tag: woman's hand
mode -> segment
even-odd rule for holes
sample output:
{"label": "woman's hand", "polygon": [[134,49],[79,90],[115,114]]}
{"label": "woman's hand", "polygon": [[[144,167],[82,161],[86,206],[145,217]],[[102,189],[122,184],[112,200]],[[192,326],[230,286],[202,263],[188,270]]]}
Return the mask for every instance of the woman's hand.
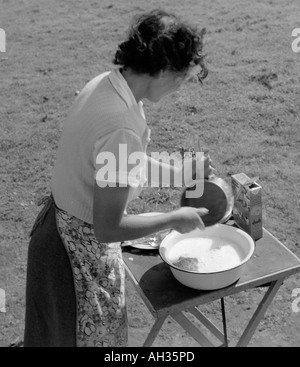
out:
{"label": "woman's hand", "polygon": [[201,217],[209,213],[208,209],[204,208],[182,207],[182,208],[175,210],[173,213],[176,219],[175,220],[175,224],[173,227],[173,229],[183,234],[183,233],[187,233],[197,228],[204,230],[205,226],[201,218]]}
{"label": "woman's hand", "polygon": [[[212,161],[209,155],[209,150],[203,148],[199,138],[198,139],[194,136],[193,135],[194,156],[196,160],[200,160],[201,161],[197,164],[199,165],[195,164],[196,168],[193,172],[193,177],[195,180],[194,176],[195,176],[197,180],[197,177],[203,177],[203,173],[204,173],[204,178],[207,179],[214,174],[214,169],[211,165]],[[200,171],[202,169],[201,160],[204,159],[203,166],[203,172],[198,172],[197,171],[197,166],[200,167]]]}
{"label": "woman's hand", "polygon": [[203,179],[207,179],[214,174],[215,169],[211,166],[212,161],[208,153],[201,154],[197,153],[194,158],[188,158],[183,160],[183,166],[181,172],[183,176],[185,186],[189,187],[194,185],[196,181]]}
{"label": "woman's hand", "polygon": [[204,178],[207,179],[211,176],[214,175],[215,169],[211,166],[212,161],[210,157],[208,152],[206,153],[204,153]]}

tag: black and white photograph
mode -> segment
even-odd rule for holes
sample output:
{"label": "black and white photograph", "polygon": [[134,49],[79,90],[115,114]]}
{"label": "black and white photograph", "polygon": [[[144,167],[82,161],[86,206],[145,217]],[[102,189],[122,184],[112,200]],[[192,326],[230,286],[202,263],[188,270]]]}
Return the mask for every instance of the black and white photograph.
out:
{"label": "black and white photograph", "polygon": [[40,347],[103,348],[98,357],[99,362],[143,365],[160,362],[198,364],[204,359],[199,348],[218,347],[289,348],[300,347],[300,2],[295,0],[0,0],[0,348],[33,348]]}

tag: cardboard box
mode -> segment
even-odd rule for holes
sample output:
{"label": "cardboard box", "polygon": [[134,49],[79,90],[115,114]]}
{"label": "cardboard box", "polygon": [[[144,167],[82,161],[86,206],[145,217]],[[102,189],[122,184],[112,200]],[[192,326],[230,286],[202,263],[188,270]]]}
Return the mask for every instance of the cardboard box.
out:
{"label": "cardboard box", "polygon": [[246,174],[242,173],[232,175],[232,189],[234,197],[234,201],[233,216],[236,223],[240,228],[244,230],[255,240],[257,240],[263,236],[262,213],[262,187],[256,182],[257,178],[253,179],[249,178]]}

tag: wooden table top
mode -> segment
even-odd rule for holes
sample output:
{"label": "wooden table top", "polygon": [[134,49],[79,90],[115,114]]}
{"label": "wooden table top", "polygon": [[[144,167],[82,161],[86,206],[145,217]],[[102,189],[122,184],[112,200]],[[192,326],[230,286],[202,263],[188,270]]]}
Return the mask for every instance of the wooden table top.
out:
{"label": "wooden table top", "polygon": [[300,259],[298,258],[269,232],[264,229],[263,237],[256,242],[256,247],[254,255],[244,266],[241,278],[234,284],[230,286],[219,290],[209,291],[194,290],[183,285],[176,280],[171,272],[170,268],[162,261],[157,250],[140,250],[128,246],[123,248],[123,258],[127,268],[128,274],[135,285],[137,290],[153,315],[157,317],[187,309],[193,306],[204,304],[248,289],[260,286],[277,280],[286,278],[293,274],[300,272]]}

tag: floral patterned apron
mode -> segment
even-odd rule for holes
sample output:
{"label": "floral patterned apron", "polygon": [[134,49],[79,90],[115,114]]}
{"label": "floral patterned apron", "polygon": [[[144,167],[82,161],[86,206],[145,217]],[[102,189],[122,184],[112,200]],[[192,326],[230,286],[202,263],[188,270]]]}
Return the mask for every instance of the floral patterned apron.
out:
{"label": "floral patterned apron", "polygon": [[73,272],[77,305],[77,347],[123,347],[127,345],[127,315],[125,301],[125,270],[123,262],[120,242],[114,243],[99,243],[95,236],[92,225],[72,216],[60,209],[56,208],[56,214],[57,226],[69,257]]}

